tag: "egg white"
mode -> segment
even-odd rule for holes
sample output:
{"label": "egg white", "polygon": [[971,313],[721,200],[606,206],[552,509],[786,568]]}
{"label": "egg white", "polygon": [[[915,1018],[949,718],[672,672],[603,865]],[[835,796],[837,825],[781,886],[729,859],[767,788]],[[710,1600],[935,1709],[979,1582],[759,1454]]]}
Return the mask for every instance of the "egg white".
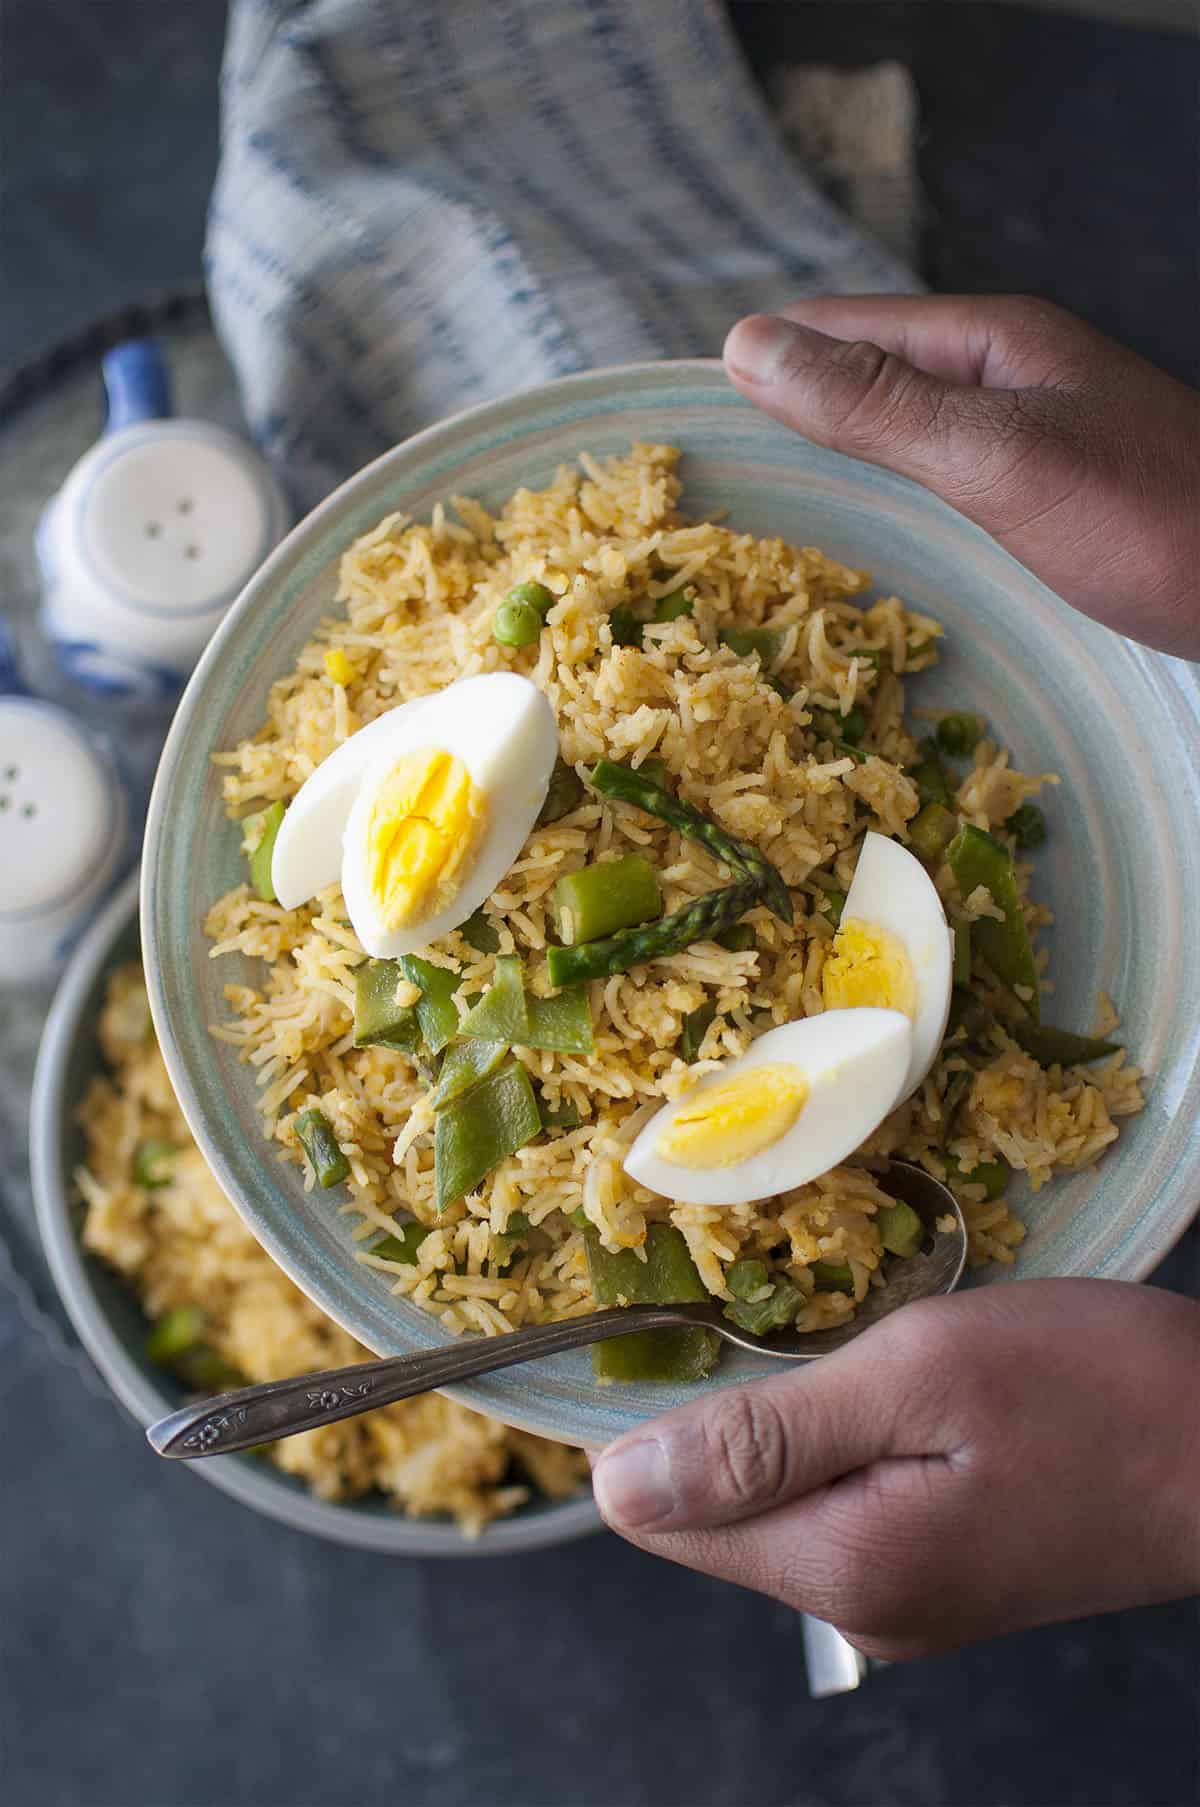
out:
{"label": "egg white", "polygon": [[[341,870],[343,896],[350,920],[366,953],[378,958],[393,958],[420,948],[463,923],[496,890],[516,858],[541,809],[558,752],[557,724],[549,701],[535,685],[515,673],[489,673],[461,680],[423,701],[419,713],[396,724],[396,734],[378,745],[377,754],[362,776],[344,831]],[[439,748],[460,759],[486,802],[486,819],[458,890],[442,910],[397,929],[387,928],[369,883],[368,826],[376,792],[401,755],[424,748]]]}
{"label": "egg white", "polygon": [[906,1098],[919,1086],[933,1064],[945,1034],[951,999],[953,962],[953,935],[937,890],[921,862],[899,842],[870,831],[865,836],[854,875],[841,915],[842,923],[855,918],[884,928],[903,945],[912,969],[916,993],[910,1063],[901,1097]]}
{"label": "egg white", "polygon": [[[638,1184],[678,1202],[720,1206],[768,1198],[803,1184],[834,1167],[860,1146],[898,1102],[908,1073],[913,1029],[906,1016],[893,1010],[856,1008],[828,1012],[789,1023],[761,1035],[744,1055],[726,1063],[676,1101],[663,1107],[640,1132],[625,1160],[624,1169]],[[684,1105],[691,1105],[707,1087],[757,1067],[790,1062],[802,1070],[810,1091],[797,1120],[775,1143],[737,1163],[705,1169],[688,1167],[665,1159],[657,1153],[657,1143]]]}
{"label": "egg white", "polygon": [[272,881],[278,902],[286,909],[297,909],[320,891],[339,882],[342,863],[342,843],[347,822],[365,772],[396,736],[401,721],[411,721],[430,699],[420,698],[387,711],[350,736],[314,770],[287,807],[276,837],[272,857]]}

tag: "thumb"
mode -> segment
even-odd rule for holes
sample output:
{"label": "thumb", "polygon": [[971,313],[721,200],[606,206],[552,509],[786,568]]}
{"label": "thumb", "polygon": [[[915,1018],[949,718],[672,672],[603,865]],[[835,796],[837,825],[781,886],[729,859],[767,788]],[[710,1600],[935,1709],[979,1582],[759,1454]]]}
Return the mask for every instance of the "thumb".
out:
{"label": "thumb", "polygon": [[[899,1338],[889,1324],[882,1324],[844,1348],[810,1366],[769,1379],[721,1389],[631,1432],[604,1451],[595,1463],[593,1482],[598,1508],[612,1528],[636,1535],[715,1529],[749,1519],[786,1504],[882,1457],[932,1454],[950,1433],[937,1406],[937,1385],[925,1390],[925,1408],[914,1411],[904,1389],[879,1385],[880,1363]],[[913,1306],[908,1313],[926,1314],[924,1306]]]}
{"label": "thumb", "polygon": [[730,380],[756,405],[816,443],[888,468],[922,483],[995,534],[1010,525],[1011,499],[1004,478],[1023,464],[1020,427],[1029,398],[1021,391],[978,388],[945,381],[866,340],[846,342],[782,317],[755,314],[737,322],[726,339],[723,357]]}

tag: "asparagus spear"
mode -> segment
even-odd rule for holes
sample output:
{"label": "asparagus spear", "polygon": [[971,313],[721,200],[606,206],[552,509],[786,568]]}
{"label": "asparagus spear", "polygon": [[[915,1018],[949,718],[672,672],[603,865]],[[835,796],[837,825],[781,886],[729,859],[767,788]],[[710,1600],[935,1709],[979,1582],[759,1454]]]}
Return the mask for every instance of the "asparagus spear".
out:
{"label": "asparagus spear", "polygon": [[[704,844],[740,878],[754,881],[760,899],[783,921],[790,924],[794,916],[791,896],[778,870],[759,850],[727,833],[701,811],[646,778],[632,768],[602,758],[590,773],[591,786],[603,795],[625,801],[666,822],[684,836]],[[728,927],[735,918],[730,918],[721,926]]]}
{"label": "asparagus spear", "polygon": [[734,924],[761,898],[758,881],[743,879],[737,883],[705,895],[659,921],[631,929],[597,941],[548,949],[547,959],[551,983],[557,987],[573,985],[623,972],[657,958],[678,952],[697,941],[711,940]]}

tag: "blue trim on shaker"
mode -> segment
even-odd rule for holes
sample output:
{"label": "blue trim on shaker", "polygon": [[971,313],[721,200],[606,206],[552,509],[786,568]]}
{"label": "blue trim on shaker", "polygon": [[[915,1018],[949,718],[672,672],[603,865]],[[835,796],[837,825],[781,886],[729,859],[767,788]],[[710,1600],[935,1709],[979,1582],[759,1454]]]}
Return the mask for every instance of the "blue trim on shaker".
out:
{"label": "blue trim on shaker", "polygon": [[109,435],[145,421],[169,417],[173,412],[169,371],[160,346],[154,338],[138,338],[124,341],[112,347],[103,357],[100,368],[108,407],[103,435]]}

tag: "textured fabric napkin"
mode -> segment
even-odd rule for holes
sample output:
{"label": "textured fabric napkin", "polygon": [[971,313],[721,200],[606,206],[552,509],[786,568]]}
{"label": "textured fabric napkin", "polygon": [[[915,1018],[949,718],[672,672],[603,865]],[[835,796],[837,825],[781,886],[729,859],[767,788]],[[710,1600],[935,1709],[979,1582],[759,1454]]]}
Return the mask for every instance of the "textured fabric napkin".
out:
{"label": "textured fabric napkin", "polygon": [[720,0],[234,0],[223,85],[223,153],[209,221],[209,283],[220,334],[238,373],[250,426],[300,506],[310,505],[357,467],[421,426],[461,407],[589,367],[660,357],[716,354],[733,319],[817,290],[911,290],[913,275],[827,201],[791,152],[748,73]]}

